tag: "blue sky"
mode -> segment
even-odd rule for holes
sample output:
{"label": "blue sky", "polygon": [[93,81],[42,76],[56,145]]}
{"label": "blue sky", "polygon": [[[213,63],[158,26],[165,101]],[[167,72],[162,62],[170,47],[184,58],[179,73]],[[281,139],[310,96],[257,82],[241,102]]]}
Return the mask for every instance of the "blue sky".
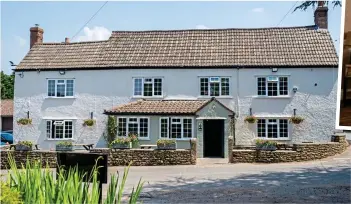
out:
{"label": "blue sky", "polygon": [[[77,36],[73,41],[101,40],[108,38],[111,31],[116,30],[153,30],[176,29],[213,28],[246,28],[269,27],[276,27],[288,11],[295,3],[295,1],[287,2],[108,2],[105,6],[98,14]],[[35,24],[39,24],[44,30],[44,42],[63,42],[66,36],[71,38],[105,2],[1,2],[1,67],[6,73],[10,73],[11,68],[8,61],[19,63],[23,58],[29,49],[29,28]],[[279,25],[280,27],[314,25],[313,12],[312,8],[306,11],[297,11],[293,13],[290,12],[286,17]],[[341,8],[333,8],[331,7],[329,11],[329,29],[335,42],[337,51],[339,47]]]}

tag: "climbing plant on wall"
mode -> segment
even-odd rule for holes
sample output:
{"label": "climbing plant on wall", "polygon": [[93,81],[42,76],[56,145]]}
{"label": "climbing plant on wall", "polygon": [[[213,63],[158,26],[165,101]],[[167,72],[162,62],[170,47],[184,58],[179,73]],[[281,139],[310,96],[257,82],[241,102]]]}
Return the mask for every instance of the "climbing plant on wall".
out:
{"label": "climbing plant on wall", "polygon": [[115,140],[117,133],[117,125],[116,118],[113,116],[108,116],[107,127],[107,134],[105,134],[105,139],[107,143],[108,144],[109,144],[113,141]]}

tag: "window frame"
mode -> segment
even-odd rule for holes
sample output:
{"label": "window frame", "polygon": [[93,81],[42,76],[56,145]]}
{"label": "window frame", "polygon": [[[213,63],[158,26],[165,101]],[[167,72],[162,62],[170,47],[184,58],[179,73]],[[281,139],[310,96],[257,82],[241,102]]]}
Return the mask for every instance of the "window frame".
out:
{"label": "window frame", "polygon": [[[74,140],[74,134],[75,130],[74,125],[75,125],[74,120],[70,119],[45,119],[45,123],[46,131],[45,130],[46,135],[46,139],[49,140]],[[55,128],[55,132],[53,132],[53,128],[52,128],[54,124],[53,123],[57,121],[62,121],[63,123],[63,138],[57,138],[56,135],[56,130]],[[71,122],[72,124],[72,137],[70,138],[65,137],[65,130],[66,122]],[[48,131],[47,127],[48,122],[50,122],[50,136],[54,135],[54,138],[50,137],[49,139],[48,135]]]}
{"label": "window frame", "polygon": [[[228,97],[232,97],[231,90],[232,92],[232,88],[231,77],[229,76],[198,76],[198,89],[199,97],[220,97],[224,98]],[[203,78],[207,78],[207,86],[208,90],[207,95],[201,95],[201,79],[205,79]],[[211,96],[211,83],[218,83],[219,85],[219,95],[217,96]],[[222,95],[222,79],[225,79],[223,78],[228,79],[228,95]],[[218,78],[218,82],[215,82],[211,81],[211,78]]]}
{"label": "window frame", "polygon": [[[266,97],[273,98],[286,97],[290,97],[290,91],[289,87],[290,85],[289,80],[290,82],[290,76],[286,75],[268,75],[264,76],[256,76],[255,84],[256,90],[256,94],[254,94],[258,97]],[[273,81],[269,81],[268,78],[271,77],[276,77],[279,79],[276,81],[277,87],[277,95],[275,96],[269,96],[268,93],[269,92],[268,87],[268,83]],[[280,78],[283,77],[287,79],[287,94],[285,95],[281,95],[280,92]],[[259,78],[265,78],[265,95],[260,95],[258,94],[259,90],[258,82]]]}
{"label": "window frame", "polygon": [[[132,80],[133,85],[132,94],[133,98],[163,98],[164,96],[164,78],[162,77],[133,77]],[[152,85],[152,96],[145,96],[144,93],[144,89],[145,79],[152,79],[152,82],[145,82],[149,84],[151,83]],[[161,95],[155,95],[155,79],[160,79],[161,81]],[[136,79],[141,79],[141,95],[135,95],[135,83]]]}
{"label": "window frame", "polygon": [[[46,98],[71,98],[75,98],[75,79],[73,78],[63,78],[65,79],[59,78],[47,78],[47,81],[46,86],[47,84]],[[64,84],[65,86],[65,96],[63,97],[58,97],[57,94],[57,90],[58,81],[60,80],[64,80],[64,83],[60,83],[60,85]],[[67,96],[67,82],[68,80],[72,80],[73,82],[73,87],[72,96]],[[55,96],[49,96],[49,81],[54,81],[55,83],[54,90]]]}
{"label": "window frame", "polygon": [[[256,126],[256,130],[255,137],[256,139],[271,140],[291,140],[290,136],[290,132],[291,128],[289,124],[289,118],[283,117],[285,118],[270,117],[267,117],[263,118],[256,118],[259,120],[265,120],[265,137],[258,137],[259,132],[258,129],[258,122],[257,120]],[[268,121],[271,119],[277,120],[276,121],[275,125],[277,126],[277,138],[268,138],[268,125],[273,123]],[[287,122],[287,137],[281,137],[280,131],[280,120],[286,120]]]}
{"label": "window frame", "polygon": [[[129,119],[132,118],[137,118],[137,122],[138,126],[137,125],[138,131],[138,140],[150,140],[150,126],[151,121],[150,117],[138,116],[126,116],[128,117],[121,116],[117,116],[116,118],[117,124],[116,122],[117,132],[117,137],[124,138],[128,137],[129,131]],[[118,135],[118,122],[119,118],[125,118],[126,120],[126,135],[122,136]],[[140,119],[147,119],[148,123],[147,130],[147,137],[139,137],[140,135]],[[135,124],[135,122],[131,122],[134,124]]]}
{"label": "window frame", "polygon": [[[159,120],[159,139],[167,139],[184,140],[189,140],[193,138],[195,138],[194,131],[194,118],[190,117],[180,117],[176,116],[174,117],[160,117]],[[171,138],[172,128],[172,119],[180,119],[180,122],[177,122],[177,124],[181,124],[181,138]],[[188,137],[184,138],[184,119],[190,119],[191,121],[191,137]],[[167,138],[163,137],[161,137],[161,120],[163,119],[167,119],[167,127],[168,125],[167,132],[168,130],[167,135],[168,136]]]}

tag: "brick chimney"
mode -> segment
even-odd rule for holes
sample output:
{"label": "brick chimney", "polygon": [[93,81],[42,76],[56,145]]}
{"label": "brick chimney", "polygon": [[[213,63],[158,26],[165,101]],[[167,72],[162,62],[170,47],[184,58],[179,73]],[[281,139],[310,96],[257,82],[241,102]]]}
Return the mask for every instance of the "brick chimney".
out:
{"label": "brick chimney", "polygon": [[30,30],[30,48],[32,48],[32,46],[36,43],[42,43],[43,41],[43,35],[44,31],[43,29],[39,27],[40,26],[36,24],[35,27],[31,27]]}
{"label": "brick chimney", "polygon": [[70,40],[67,36],[65,39],[65,43],[67,44],[70,43]]}
{"label": "brick chimney", "polygon": [[318,26],[318,28],[327,29],[328,29],[328,8],[325,3],[325,1],[318,1],[318,6],[314,13],[314,21],[316,26]]}

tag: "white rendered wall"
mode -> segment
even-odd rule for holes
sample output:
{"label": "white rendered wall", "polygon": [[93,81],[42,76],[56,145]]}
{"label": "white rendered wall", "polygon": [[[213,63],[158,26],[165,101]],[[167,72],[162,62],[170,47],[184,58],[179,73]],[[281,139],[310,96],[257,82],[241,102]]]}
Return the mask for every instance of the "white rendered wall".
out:
{"label": "white rendered wall", "polygon": [[[137,99],[132,97],[133,77],[163,77],[164,98],[169,99],[199,99],[199,76],[222,76],[231,77],[231,97],[217,98],[231,109],[239,116],[236,127],[236,144],[251,144],[255,136],[256,126],[244,124],[243,119],[248,113],[250,106],[254,114],[266,116],[277,115],[291,115],[293,109],[297,108],[297,114],[304,116],[307,120],[298,126],[292,126],[290,135],[291,141],[329,141],[330,136],[333,132],[335,122],[337,69],[318,68],[320,69],[279,69],[276,75],[289,75],[289,90],[291,94],[293,86],[299,86],[298,92],[289,98],[277,99],[252,98],[256,95],[256,75],[272,75],[271,69],[194,69],[187,70],[175,69],[98,70],[94,71],[66,71],[66,75],[60,75],[58,71],[24,72],[24,78],[19,77],[16,72],[15,85],[14,114],[14,133],[15,141],[22,140],[31,140],[39,144],[44,149],[54,148],[55,141],[46,140],[45,118],[74,119],[74,138],[77,143],[93,143],[100,147],[105,146],[103,134],[107,117],[102,110]],[[47,78],[75,78],[75,98],[46,98],[47,92]],[[20,126],[15,122],[22,117],[26,117],[26,111],[30,111],[30,116],[33,120],[33,124],[28,126]],[[94,112],[94,117],[98,123],[93,127],[82,127],[83,120],[90,117],[89,112]]]}

